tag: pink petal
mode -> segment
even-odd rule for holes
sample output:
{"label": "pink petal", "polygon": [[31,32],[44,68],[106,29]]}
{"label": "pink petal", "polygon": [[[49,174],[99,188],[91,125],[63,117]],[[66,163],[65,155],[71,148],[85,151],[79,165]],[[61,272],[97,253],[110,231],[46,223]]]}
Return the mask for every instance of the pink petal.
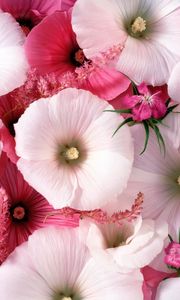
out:
{"label": "pink petal", "polygon": [[90,74],[86,82],[82,84],[81,88],[87,89],[98,96],[103,99],[110,100],[111,100],[116,97],[120,94],[124,92],[129,87],[130,81],[128,78],[119,72],[115,70],[111,69],[107,67],[105,67],[101,69],[96,67],[95,71]]}
{"label": "pink petal", "polygon": [[148,119],[152,116],[152,111],[148,103],[144,102],[143,102],[139,104],[138,104],[132,109],[133,119],[136,121],[142,121]]}
{"label": "pink petal", "polygon": [[[31,67],[36,68],[40,74],[44,74],[54,72],[58,75],[60,75],[68,71],[72,71],[76,68],[71,64],[71,53],[77,46],[74,33],[72,31],[70,19],[71,19],[70,14],[63,12],[56,12],[50,16],[45,19],[30,32],[25,42],[25,46],[27,57]],[[51,28],[51,30],[48,29]]]}

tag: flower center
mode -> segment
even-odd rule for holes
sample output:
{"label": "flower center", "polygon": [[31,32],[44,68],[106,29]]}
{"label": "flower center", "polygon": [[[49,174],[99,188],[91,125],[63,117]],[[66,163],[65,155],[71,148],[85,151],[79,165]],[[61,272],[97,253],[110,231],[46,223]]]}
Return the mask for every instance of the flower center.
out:
{"label": "flower center", "polygon": [[180,184],[180,174],[177,179],[177,182],[179,186]]}
{"label": "flower center", "polygon": [[13,211],[12,215],[14,219],[20,220],[24,219],[26,213],[24,207],[20,206],[18,206],[14,208]]}
{"label": "flower center", "polygon": [[132,25],[131,24],[131,29],[132,33],[136,34],[137,33],[141,33],[146,30],[146,20],[145,20],[141,17],[137,17],[134,21]]}
{"label": "flower center", "polygon": [[63,297],[62,300],[72,300],[72,298],[70,297]]}
{"label": "flower center", "polygon": [[32,21],[31,19],[19,18],[16,20],[18,22],[25,34],[27,36],[31,30],[34,26]]}
{"label": "flower center", "polygon": [[64,151],[63,155],[65,159],[69,161],[73,160],[77,160],[78,159],[80,154],[77,148],[75,147],[71,147],[69,148],[65,151]]}
{"label": "flower center", "polygon": [[83,64],[85,60],[85,56],[82,49],[78,49],[80,50],[76,51],[74,57],[76,62],[82,65]]}

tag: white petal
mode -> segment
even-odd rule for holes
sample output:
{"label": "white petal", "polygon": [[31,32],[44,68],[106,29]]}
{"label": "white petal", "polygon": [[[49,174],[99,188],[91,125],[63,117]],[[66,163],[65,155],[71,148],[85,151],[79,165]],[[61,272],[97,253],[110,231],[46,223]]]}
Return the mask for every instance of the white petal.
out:
{"label": "white petal", "polygon": [[168,92],[170,97],[175,101],[179,103],[180,103],[180,86],[179,82],[180,74],[180,63],[178,63],[173,69],[170,77],[168,83]]}
{"label": "white petal", "polygon": [[[142,276],[139,271],[133,273],[125,274],[117,273],[106,269],[106,265],[103,270],[100,262],[100,268],[96,261],[90,260],[85,267],[78,280],[79,285],[84,292],[83,295],[85,300],[92,300],[96,299],[101,300],[110,300],[108,299],[119,300],[121,296],[121,298],[128,300],[136,299],[141,300],[143,299],[142,288],[141,290],[142,282]],[[93,273],[96,276],[92,276]]]}
{"label": "white petal", "polygon": [[25,39],[25,37],[20,27],[13,17],[7,13],[0,12],[0,71],[0,95],[4,95],[23,84],[26,78],[26,74],[28,67],[27,61],[25,55],[22,45]]}
{"label": "white petal", "polygon": [[167,279],[161,282],[157,290],[157,292],[155,300],[168,300],[172,299],[175,300],[179,300],[180,288],[180,278],[170,278],[172,279]]}
{"label": "white petal", "polygon": [[36,267],[37,271],[53,290],[57,291],[62,289],[68,284],[71,288],[75,284],[78,277],[85,265],[89,258],[89,252],[87,248],[79,241],[78,235],[78,231],[73,229],[63,228],[56,228],[50,227],[42,230],[36,231],[30,238],[28,246],[31,259],[33,263]]}
{"label": "white petal", "polygon": [[20,171],[22,172],[25,179],[31,185],[46,198],[47,198],[54,208],[61,208],[67,206],[71,204],[72,199],[74,199],[77,186],[77,180],[75,174],[67,168],[59,168],[59,167],[56,161],[45,160],[43,161],[27,161],[20,158],[17,164]]}

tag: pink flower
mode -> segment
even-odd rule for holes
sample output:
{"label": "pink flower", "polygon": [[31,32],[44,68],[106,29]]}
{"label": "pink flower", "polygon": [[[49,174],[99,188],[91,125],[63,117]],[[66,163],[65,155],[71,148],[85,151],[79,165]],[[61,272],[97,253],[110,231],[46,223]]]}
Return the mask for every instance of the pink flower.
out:
{"label": "pink flower", "polygon": [[20,27],[11,15],[7,13],[0,12],[0,96],[8,93],[14,89],[20,86],[25,82],[28,66],[25,55],[24,50],[22,45],[24,42],[25,37]]}
{"label": "pink flower", "polygon": [[116,69],[125,74],[131,79],[138,84],[144,81],[148,84],[155,85],[161,85],[167,82],[170,74],[173,68],[180,58],[180,32],[176,29],[180,27],[180,12],[179,1],[173,0],[169,1],[165,0],[150,1],[144,0],[135,0],[131,1],[123,0],[106,0],[102,1],[92,0],[78,0],[73,7],[72,18],[73,29],[77,36],[78,45],[84,50],[86,57],[90,59],[95,56],[101,51],[105,51],[109,48],[119,43],[125,43],[124,48],[122,52],[115,63]]}
{"label": "pink flower", "polygon": [[163,99],[161,89],[156,88],[156,92],[155,93],[151,93],[151,92],[148,88],[145,83],[140,83],[142,84],[138,86],[138,91],[140,95],[126,96],[125,97],[123,101],[124,107],[125,108],[131,109],[132,116],[133,120],[137,121],[141,121],[149,119],[152,117],[156,119],[160,119],[160,118],[164,117],[167,110],[167,108],[165,104],[165,99]]}
{"label": "pink flower", "polygon": [[78,218],[66,218],[60,215],[57,217],[50,215],[54,211],[51,205],[50,206],[44,197],[37,192],[25,182],[22,175],[17,169],[16,165],[9,161],[5,153],[3,153],[0,158],[0,169],[4,169],[0,177],[0,263],[2,263],[11,252],[19,245],[28,239],[29,235],[32,234],[34,230],[52,224],[56,224],[70,226],[78,226]]}
{"label": "pink flower", "polygon": [[100,99],[87,91],[68,88],[62,91],[50,98],[42,99],[34,102],[28,107],[15,126],[16,138],[16,150],[17,154],[20,158],[17,164],[27,182],[43,195],[56,208],[61,208],[65,206],[70,206],[74,208],[88,210],[100,208],[108,201],[112,199],[116,193],[121,193],[126,186],[131,170],[133,159],[133,146],[129,128],[126,126],[120,130],[112,139],[112,134],[123,118],[117,114],[104,112],[104,110],[113,108],[107,102]]}
{"label": "pink flower", "polygon": [[17,248],[7,261],[0,267],[0,293],[3,300],[7,300],[12,299],[17,300],[56,300],[73,300],[77,299],[88,300],[96,299],[101,300],[107,300],[111,299],[116,300],[123,299],[130,300],[134,299],[143,300],[142,285],[142,274],[138,271],[126,274],[118,273],[114,270],[109,270],[107,266],[102,264],[102,261],[97,262],[93,260],[87,248],[80,240],[78,234],[78,229],[58,228],[51,227],[38,230],[30,237],[28,242]]}
{"label": "pink flower", "polygon": [[31,67],[36,68],[39,73],[43,75],[51,73],[55,73],[59,80],[61,82],[65,81],[65,86],[67,82],[67,87],[75,87],[88,90],[102,98],[109,100],[112,99],[127,89],[130,83],[129,79],[119,72],[116,71],[105,66],[99,66],[86,58],[83,51],[78,45],[75,34],[72,30],[70,13],[64,12],[56,12],[41,22],[28,36],[25,43],[26,54]]}
{"label": "pink flower", "polygon": [[165,255],[164,261],[167,265],[178,269],[179,267],[180,269],[180,244],[175,242],[171,242],[165,249],[166,257]]}
{"label": "pink flower", "polygon": [[63,5],[66,9],[71,6],[71,3],[68,3],[68,0],[61,1],[61,0],[28,0],[22,1],[24,0],[0,0],[0,9],[11,14],[17,21],[20,25],[25,33],[27,35],[33,27],[39,23],[44,17],[51,14],[57,10],[61,10]]}

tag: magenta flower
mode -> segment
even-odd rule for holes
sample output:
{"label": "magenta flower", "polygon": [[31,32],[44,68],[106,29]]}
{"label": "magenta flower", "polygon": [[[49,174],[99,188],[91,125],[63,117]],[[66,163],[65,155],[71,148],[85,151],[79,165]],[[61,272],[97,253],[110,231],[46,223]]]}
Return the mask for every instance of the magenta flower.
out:
{"label": "magenta flower", "polygon": [[102,98],[110,100],[120,94],[128,88],[130,81],[121,73],[106,66],[101,67],[93,65],[92,61],[88,60],[87,59],[77,43],[75,34],[72,29],[71,22],[71,17],[70,13],[64,12],[57,12],[42,21],[39,25],[31,31],[26,40],[25,45],[27,57],[31,67],[36,68],[38,72],[42,75],[53,73],[63,81],[67,74],[68,80],[72,78],[72,83],[67,86],[72,87],[76,87],[88,90]]}
{"label": "magenta flower", "polygon": [[0,160],[0,169],[2,169],[0,180],[0,263],[2,263],[11,252],[19,245],[28,239],[28,237],[35,229],[51,224],[55,224],[65,226],[78,226],[78,220],[74,218],[66,218],[63,216],[58,217],[52,215],[53,211],[54,211],[52,207],[45,199],[45,198],[28,185],[21,174],[17,169],[16,165],[9,160],[3,151]]}
{"label": "magenta flower", "polygon": [[165,255],[164,261],[166,264],[170,266],[178,269],[179,267],[180,269],[180,244],[176,242],[171,242],[165,249],[166,257]]}
{"label": "magenta flower", "polygon": [[138,86],[138,89],[139,95],[126,95],[123,101],[124,107],[125,108],[131,109],[132,117],[134,121],[141,121],[146,120],[152,118],[159,119],[165,116],[166,110],[167,112],[167,107],[165,103],[165,100],[162,94],[161,88],[156,88],[156,90],[153,94],[144,82]]}
{"label": "magenta flower", "polygon": [[71,7],[74,1],[66,0],[62,1],[54,0],[25,0],[27,1],[21,0],[0,0],[0,8],[2,11],[10,13],[19,23],[26,34],[27,35],[33,27],[39,23],[42,19],[48,15],[49,15],[56,11],[56,10],[67,9]]}

